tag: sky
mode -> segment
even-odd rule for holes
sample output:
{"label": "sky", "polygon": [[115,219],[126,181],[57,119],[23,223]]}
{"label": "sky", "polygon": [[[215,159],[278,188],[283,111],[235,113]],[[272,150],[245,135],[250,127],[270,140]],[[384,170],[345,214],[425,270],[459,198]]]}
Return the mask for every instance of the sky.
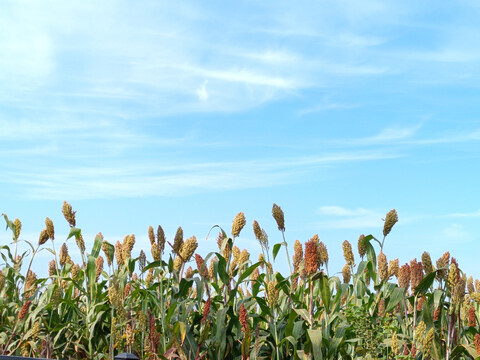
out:
{"label": "sky", "polygon": [[[162,226],[170,242],[181,225],[186,237],[197,236],[201,256],[216,250],[217,224],[229,233],[236,213],[243,211],[248,222],[235,243],[240,249],[247,248],[255,261],[261,249],[251,229],[254,219],[268,232],[270,247],[283,240],[270,213],[274,202],[285,212],[286,239],[292,255],[296,238],[303,243],[317,233],[330,253],[330,275],[340,272],[343,266],[341,243],[348,239],[355,249],[360,234],[371,234],[381,239],[385,213],[396,208],[399,219],[383,247],[388,259],[399,258],[401,265],[428,250],[434,261],[448,250],[466,273],[480,279],[476,255],[480,253],[480,108],[478,104],[480,77],[480,5],[477,1],[435,2],[365,0],[232,2],[218,1],[97,1],[3,1],[0,5],[0,212],[22,221],[21,239],[36,243],[47,216],[54,220],[57,250],[65,240],[70,229],[61,212],[64,199],[77,211],[77,222],[89,249],[98,231],[112,244],[129,234],[136,234],[135,251],[149,251],[148,226]],[[35,260],[34,267],[41,274],[52,255],[44,250]],[[287,276],[287,259],[282,249],[273,267]],[[0,228],[0,244],[10,244],[11,233]],[[74,259],[78,252],[72,239],[67,242]]]}

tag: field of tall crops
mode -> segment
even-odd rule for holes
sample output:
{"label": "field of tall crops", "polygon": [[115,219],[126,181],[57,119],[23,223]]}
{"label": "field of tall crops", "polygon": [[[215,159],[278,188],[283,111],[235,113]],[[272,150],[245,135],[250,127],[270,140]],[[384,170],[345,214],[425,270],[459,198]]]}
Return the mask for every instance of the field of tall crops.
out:
{"label": "field of tall crops", "polygon": [[[345,265],[329,263],[328,249],[316,234],[304,244],[297,240],[293,244],[294,254],[289,254],[285,231],[285,222],[283,210],[274,203],[272,214],[283,239],[281,243],[271,244],[265,231],[255,220],[252,229],[262,253],[258,259],[252,259],[248,251],[237,247],[235,241],[241,232],[252,231],[241,211],[234,219],[231,229],[213,228],[212,232],[217,234],[218,252],[198,254],[196,236],[185,238],[180,227],[173,240],[167,240],[161,226],[147,228],[151,248],[142,250],[136,259],[131,255],[135,245],[135,235],[129,235],[114,244],[105,241],[101,233],[96,236],[92,249],[87,249],[71,205],[64,201],[62,210],[66,223],[58,226],[71,227],[67,239],[55,238],[54,224],[48,217],[37,241],[22,240],[20,220],[3,217],[14,241],[1,245],[0,282],[0,354],[65,359],[111,359],[120,352],[132,352],[142,359],[475,359],[480,353],[479,317],[480,282],[462,272],[458,262],[447,252],[434,262],[427,251],[403,265],[383,252],[383,246],[398,220],[397,211],[386,213],[382,236],[360,235],[357,243],[342,242]],[[34,258],[42,248],[51,252],[51,260],[48,264],[48,277],[40,278],[31,268]],[[272,265],[279,251],[287,251],[289,274],[275,272]],[[68,247],[78,246],[81,256],[77,259],[70,256]],[[31,249],[24,253],[19,253],[19,242],[26,242]],[[341,270],[341,276],[330,276]]]}

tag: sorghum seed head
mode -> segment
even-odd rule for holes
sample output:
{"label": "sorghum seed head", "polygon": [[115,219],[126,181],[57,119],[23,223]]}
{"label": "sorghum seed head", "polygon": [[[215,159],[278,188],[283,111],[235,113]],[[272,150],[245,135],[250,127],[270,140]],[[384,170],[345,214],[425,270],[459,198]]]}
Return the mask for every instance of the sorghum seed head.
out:
{"label": "sorghum seed head", "polygon": [[122,266],[125,264],[125,260],[123,254],[123,248],[121,243],[119,242],[121,241],[117,241],[115,245],[115,256],[117,263],[118,266]]}
{"label": "sorghum seed head", "polygon": [[320,241],[317,246],[318,260],[320,264],[320,265],[327,264],[329,259],[329,257],[326,245],[322,242]]}
{"label": "sorghum seed head", "polygon": [[398,355],[399,351],[399,345],[397,336],[396,332],[394,332],[391,339],[391,344],[392,352],[394,355]]}
{"label": "sorghum seed head", "polygon": [[272,209],[272,214],[277,224],[279,230],[281,231],[285,231],[284,216],[283,210],[276,204],[274,202]]}
{"label": "sorghum seed head", "polygon": [[70,258],[68,251],[68,247],[67,246],[65,242],[60,249],[59,259],[60,265],[63,266],[67,263],[69,262]]}
{"label": "sorghum seed head", "polygon": [[207,319],[209,315],[211,306],[211,298],[209,297],[206,301],[204,305],[203,312],[203,316],[201,322],[204,323]]}
{"label": "sorghum seed head", "polygon": [[388,266],[387,259],[386,255],[382,252],[380,252],[377,258],[377,261],[378,273],[380,277],[381,281],[385,281],[389,279]]}
{"label": "sorghum seed head", "polygon": [[475,289],[473,281],[473,277],[471,276],[470,275],[467,281],[467,289],[469,293],[470,294],[471,294],[475,292]]}
{"label": "sorghum seed head", "polygon": [[453,261],[450,266],[448,274],[447,283],[450,288],[452,293],[453,293],[453,290],[458,281],[459,275],[457,267]]}
{"label": "sorghum seed head", "polygon": [[199,254],[195,254],[195,259],[197,267],[198,272],[200,275],[201,276],[208,279],[208,268],[205,266],[204,265],[205,263],[203,258]]}
{"label": "sorghum seed head", "polygon": [[99,256],[95,261],[96,275],[96,279],[98,282],[98,279],[100,276],[103,270],[104,260],[102,256]]}
{"label": "sorghum seed head", "polygon": [[398,280],[399,262],[399,258],[392,260],[389,261],[388,272],[388,274],[389,278],[395,276]]}
{"label": "sorghum seed head", "polygon": [[351,245],[347,240],[345,240],[342,245],[344,259],[346,260],[347,264],[353,266],[354,264],[354,256]]}
{"label": "sorghum seed head", "polygon": [[417,262],[416,258],[410,262],[410,267],[411,279],[410,281],[412,290],[415,290],[416,288],[420,283],[423,279],[424,275],[423,274],[423,266],[421,262]]}
{"label": "sorghum seed head", "polygon": [[478,334],[475,334],[474,340],[476,352],[476,355],[479,356],[480,354],[480,334],[476,333]]}
{"label": "sorghum seed head", "polygon": [[447,250],[442,256],[442,257],[437,260],[436,264],[437,268],[437,272],[436,277],[439,280],[446,280],[448,269],[444,269],[449,266],[450,258],[450,254]]}
{"label": "sorghum seed head", "polygon": [[[85,251],[85,243],[82,235],[81,233],[76,236],[75,237],[76,243],[81,252],[84,253]],[[100,232],[97,236],[101,235],[103,239],[103,236]]]}
{"label": "sorghum seed head", "polygon": [[45,221],[46,229],[49,239],[54,240],[54,226],[52,221],[50,218],[46,217]]}
{"label": "sorghum seed head", "polygon": [[365,237],[363,234],[359,236],[358,243],[357,248],[358,246],[358,252],[361,258],[363,258],[364,257],[366,253],[367,245],[365,242]]}
{"label": "sorghum seed head", "polygon": [[174,238],[173,251],[173,253],[178,255],[179,254],[183,244],[183,229],[180,227],[178,227],[176,234]]}
{"label": "sorghum seed head", "polygon": [[180,254],[183,260],[183,261],[188,262],[194,253],[198,245],[197,241],[195,236],[192,236],[185,241],[182,246]]}
{"label": "sorghum seed head", "polygon": [[418,343],[420,343],[426,330],[426,325],[423,320],[419,322],[415,330],[415,335],[414,340]]}
{"label": "sorghum seed head", "polygon": [[351,269],[349,263],[345,264],[345,265],[342,270],[343,282],[344,284],[348,284],[351,278]]}
{"label": "sorghum seed head", "polygon": [[163,228],[159,225],[157,229],[157,233],[156,240],[157,238],[157,243],[160,249],[160,252],[163,253],[165,247],[166,239],[165,234]]}
{"label": "sorghum seed head", "polygon": [[108,265],[111,266],[113,259],[112,260],[112,255],[110,252],[110,247],[108,242],[104,240],[102,243],[102,251],[103,251],[105,256],[107,260]]}
{"label": "sorghum seed head", "polygon": [[18,316],[18,320],[21,321],[27,314],[31,303],[30,299],[23,304],[23,305],[20,311]]}
{"label": "sorghum seed head", "polygon": [[232,232],[231,232],[233,237],[238,237],[240,233],[244,226],[245,226],[246,222],[245,216],[243,212],[239,212],[235,217],[232,224]]}
{"label": "sorghum seed head", "polygon": [[72,279],[77,279],[78,276],[80,271],[80,266],[78,264],[74,264],[71,268],[71,273]]}
{"label": "sorghum seed head", "polygon": [[75,215],[76,212],[73,211],[71,205],[65,201],[64,202],[62,208],[62,212],[65,218],[71,227],[75,227],[76,224]]}
{"label": "sorghum seed head", "polygon": [[191,266],[189,266],[185,272],[185,278],[188,279],[192,278],[194,274],[193,275],[193,270]]}
{"label": "sorghum seed head", "polygon": [[317,243],[313,240],[309,240],[305,245],[305,256],[304,265],[307,277],[317,271],[318,261]]}
{"label": "sorghum seed head", "polygon": [[131,292],[131,283],[127,283],[125,286],[124,293],[124,298],[126,298]]}
{"label": "sorghum seed head", "polygon": [[176,271],[180,271],[181,268],[183,264],[184,263],[180,257],[181,256],[177,256],[174,260],[174,262],[173,266]]}
{"label": "sorghum seed head", "polygon": [[208,276],[210,279],[214,279],[215,274],[215,270],[214,266],[215,262],[213,258],[210,261],[210,262],[208,270]]}
{"label": "sorghum seed head", "polygon": [[246,249],[243,249],[240,254],[239,261],[239,266],[244,266],[245,264],[249,259],[250,255]]}
{"label": "sorghum seed head", "polygon": [[258,222],[256,221],[258,220],[254,220],[253,224],[253,228],[254,234],[257,240],[261,240],[262,238],[262,231]]}
{"label": "sorghum seed head", "polygon": [[45,229],[43,230],[42,230],[39,236],[38,244],[39,246],[45,244],[48,240],[48,234],[46,229]]}
{"label": "sorghum seed head", "polygon": [[378,305],[378,315],[379,317],[383,317],[385,314],[385,299],[382,298],[379,302]]}
{"label": "sorghum seed head", "polygon": [[294,244],[294,253],[293,258],[294,272],[298,272],[300,267],[300,265],[303,260],[303,250],[302,245],[299,240],[296,240]]}
{"label": "sorghum seed head", "polygon": [[394,209],[387,213],[384,224],[383,235],[386,236],[389,234],[393,226],[397,223],[398,219],[397,211]]}
{"label": "sorghum seed head", "polygon": [[239,319],[240,323],[242,326],[242,331],[243,329],[244,333],[248,326],[248,314],[246,308],[245,309],[243,302],[241,306],[240,305],[239,315]]}
{"label": "sorghum seed head", "polygon": [[468,326],[473,327],[477,326],[476,325],[476,315],[475,308],[472,306],[471,305],[468,309]]}
{"label": "sorghum seed head", "polygon": [[49,263],[49,276],[51,276],[55,275],[56,271],[56,265],[55,260],[51,260]]}
{"label": "sorghum seed head", "polygon": [[434,271],[435,271],[435,269],[432,263],[432,261],[429,253],[425,251],[422,255],[422,261],[424,270],[426,275]]}
{"label": "sorghum seed head", "polygon": [[399,287],[403,288],[407,291],[408,291],[410,284],[410,267],[408,264],[404,264],[406,265],[401,266],[399,270],[398,279],[398,283]]}
{"label": "sorghum seed head", "polygon": [[273,306],[277,304],[278,297],[279,295],[279,291],[280,290],[276,289],[276,281],[269,281],[267,284],[267,289],[268,301],[272,307]]}
{"label": "sorghum seed head", "polygon": [[155,242],[155,239],[154,230],[152,226],[149,226],[148,231],[148,236],[151,244],[152,246]]}
{"label": "sorghum seed head", "polygon": [[425,356],[426,357],[428,357],[430,355],[432,343],[433,343],[434,335],[434,329],[432,326],[428,332],[423,341],[422,349]]}
{"label": "sorghum seed head", "polygon": [[155,261],[159,261],[161,258],[161,252],[158,244],[157,243],[153,243],[151,246],[151,253],[154,260]]}
{"label": "sorghum seed head", "polygon": [[139,268],[141,273],[146,265],[146,255],[142,248],[142,250],[140,252],[138,260],[139,262]]}
{"label": "sorghum seed head", "polygon": [[132,327],[130,323],[128,323],[126,327],[125,335],[126,337],[126,344],[130,346],[134,344],[134,335]]}
{"label": "sorghum seed head", "polygon": [[14,221],[15,233],[15,239],[18,239],[20,235],[22,225],[20,220],[17,217]]}

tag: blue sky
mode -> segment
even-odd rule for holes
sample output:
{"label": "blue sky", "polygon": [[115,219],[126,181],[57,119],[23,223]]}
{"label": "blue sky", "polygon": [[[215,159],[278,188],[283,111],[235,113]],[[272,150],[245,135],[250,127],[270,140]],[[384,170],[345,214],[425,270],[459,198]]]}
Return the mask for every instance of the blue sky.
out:
{"label": "blue sky", "polygon": [[[480,203],[479,199],[480,109],[478,103],[480,76],[480,5],[476,1],[432,3],[367,1],[219,2],[106,1],[93,3],[74,1],[6,1],[0,7],[0,211],[23,222],[22,238],[36,242],[47,215],[55,222],[58,248],[69,230],[60,210],[65,199],[77,210],[77,222],[88,244],[99,231],[112,243],[133,232],[137,238],[136,249],[148,248],[147,228],[161,224],[170,240],[180,225],[186,236],[197,235],[201,255],[215,249],[215,234],[205,239],[211,227],[218,224],[228,230],[236,213],[244,211],[248,224],[236,243],[256,256],[260,250],[250,226],[255,218],[268,233],[272,245],[282,240],[270,212],[274,202],[285,210],[287,239],[292,249],[295,238],[304,242],[316,233],[327,246],[331,257],[330,273],[342,270],[341,244],[346,238],[355,246],[360,233],[381,236],[384,215],[395,207],[400,219],[385,244],[388,259],[399,257],[401,264],[429,250],[434,261],[448,249],[466,273],[480,277],[476,256],[480,251]],[[274,267],[286,274],[286,260],[283,251]],[[45,252],[36,262],[38,272],[51,255]],[[0,233],[1,244],[10,242],[9,232]]]}

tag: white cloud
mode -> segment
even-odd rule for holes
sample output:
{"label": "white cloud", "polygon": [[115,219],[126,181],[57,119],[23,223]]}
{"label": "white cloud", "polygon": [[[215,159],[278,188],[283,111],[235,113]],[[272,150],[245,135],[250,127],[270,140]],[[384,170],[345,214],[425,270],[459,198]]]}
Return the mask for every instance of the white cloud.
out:
{"label": "white cloud", "polygon": [[374,228],[376,229],[381,228],[385,214],[373,210],[363,209],[365,208],[350,209],[339,206],[321,206],[318,211],[321,216],[321,220],[315,224],[322,229],[363,229]]}
{"label": "white cloud", "polygon": [[207,91],[206,86],[208,82],[208,80],[205,80],[201,86],[196,90],[197,95],[199,99],[199,100],[204,101],[208,100],[209,95]]}
{"label": "white cloud", "polygon": [[453,223],[442,229],[442,234],[445,241],[449,242],[454,244],[467,243],[473,240],[473,236],[469,232],[464,229],[463,225],[455,223]]}

